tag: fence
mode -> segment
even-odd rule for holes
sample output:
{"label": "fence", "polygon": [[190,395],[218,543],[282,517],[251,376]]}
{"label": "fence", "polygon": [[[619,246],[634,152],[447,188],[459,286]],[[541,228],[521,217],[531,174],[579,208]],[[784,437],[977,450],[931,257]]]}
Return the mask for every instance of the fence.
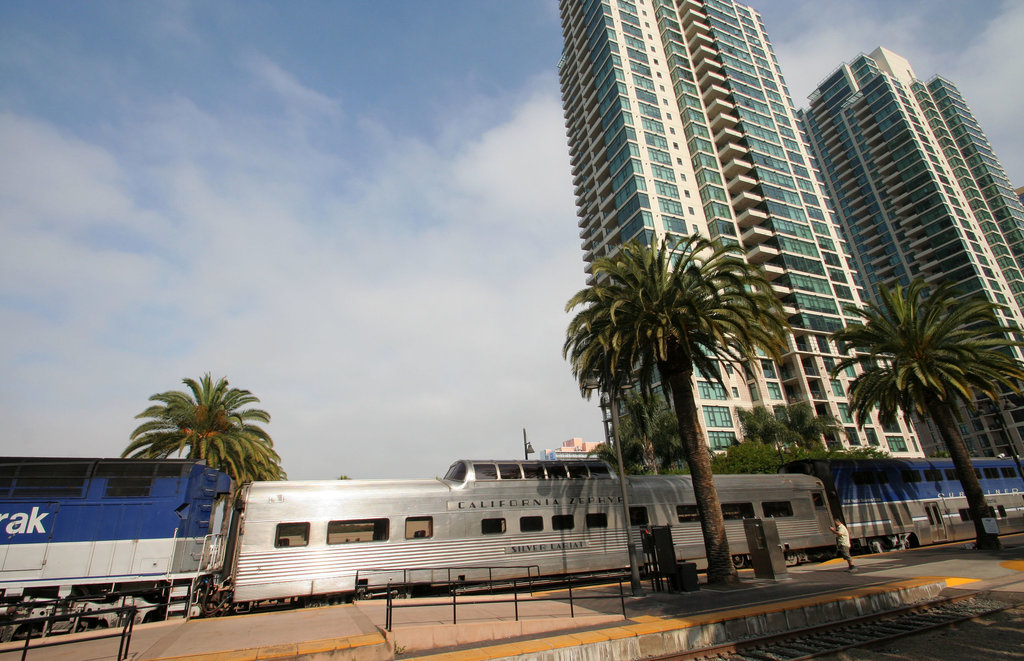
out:
{"label": "fence", "polygon": [[[69,622],[68,632],[77,632],[85,620],[106,619],[101,616],[116,614],[116,620],[121,623],[121,631],[91,636],[89,640],[120,637],[117,661],[122,661],[128,658],[129,650],[135,617],[138,609],[135,605],[123,605],[104,609],[82,610],[57,614],[57,608],[68,607],[72,600],[56,600],[51,602],[32,602],[33,608],[52,608],[51,615],[4,620],[2,624],[5,628],[10,627],[12,635],[18,631],[23,631],[25,635],[24,647],[0,650],[0,654],[20,651],[22,661],[26,659],[29,649],[35,649],[75,643],[82,639],[56,640],[47,638],[48,634],[53,632],[53,623]],[[38,629],[43,638],[33,638],[32,633]],[[34,639],[37,644],[29,645]]]}
{"label": "fence", "polygon": [[[475,586],[467,586],[461,581],[451,581],[446,584],[434,582],[437,588],[446,588],[450,592],[452,613],[452,624],[458,624],[458,607],[479,604],[513,603],[515,621],[519,621],[520,591],[532,594],[534,585],[532,579],[511,579],[506,585],[511,587],[511,598],[503,599],[459,599],[460,595],[464,595]],[[394,597],[401,593],[407,592],[411,586],[400,583],[388,583],[386,590],[386,630],[391,632],[393,624],[393,610],[403,608],[412,608],[435,607],[438,603],[422,603],[408,602],[396,603]],[[575,617],[575,602],[600,599],[607,600],[609,595],[578,596],[573,594],[573,575],[566,575],[563,580],[567,587],[567,597],[533,597],[524,603],[535,603],[539,601],[568,601],[570,617]],[[619,576],[614,579],[617,583],[621,611],[624,619],[626,616],[625,597],[623,589],[623,577]],[[586,576],[576,575],[577,582],[583,580],[589,583]]]}

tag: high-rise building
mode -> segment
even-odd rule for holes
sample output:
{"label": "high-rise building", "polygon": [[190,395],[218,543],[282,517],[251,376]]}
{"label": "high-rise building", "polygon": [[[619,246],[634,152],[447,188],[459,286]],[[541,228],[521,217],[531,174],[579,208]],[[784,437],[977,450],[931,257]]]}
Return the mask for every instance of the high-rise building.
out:
{"label": "high-rise building", "polygon": [[711,448],[723,449],[739,437],[738,409],[807,402],[821,415],[834,415],[844,430],[828,441],[831,446],[878,446],[903,457],[921,454],[917,439],[901,423],[885,428],[873,418],[862,431],[855,426],[846,394],[852,371],[832,380],[829,373],[841,357],[828,335],[845,325],[844,306],[861,304],[849,254],[833,219],[817,168],[798,132],[793,104],[759,14],[729,0],[560,0],[565,48],[559,68],[584,262],[593,283],[592,262],[632,239],[656,245],[663,238],[699,233],[738,246],[748,261],[761,266],[784,304],[793,330],[781,365],[766,359],[744,371],[723,365],[724,388],[706,375],[698,375],[695,388]]}
{"label": "high-rise building", "polygon": [[[810,96],[810,108],[800,113],[842,227],[853,248],[858,271],[865,275],[867,295],[874,295],[878,284],[906,283],[915,278],[952,284],[967,295],[981,295],[1006,306],[1002,321],[1024,326],[1021,310],[1024,296],[1024,211],[988,141],[959,91],[950,81],[937,76],[926,82],[917,79],[907,59],[880,47],[869,55],[862,55],[830,74]],[[1023,401],[1008,397],[1000,404],[1011,409],[1009,426],[1002,413],[987,413],[989,402],[980,403],[981,415],[966,415],[964,429],[967,446],[978,455],[1008,454],[1021,439],[1015,424],[1024,421]],[[926,449],[943,447],[927,420],[917,426]]]}

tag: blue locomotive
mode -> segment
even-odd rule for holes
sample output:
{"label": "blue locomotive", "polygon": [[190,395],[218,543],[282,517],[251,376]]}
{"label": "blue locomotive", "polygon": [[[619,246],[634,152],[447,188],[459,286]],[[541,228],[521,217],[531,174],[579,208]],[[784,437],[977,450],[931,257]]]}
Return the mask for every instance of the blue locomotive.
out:
{"label": "blue locomotive", "polygon": [[[823,481],[831,509],[836,514],[841,513],[850,530],[854,549],[863,552],[875,552],[944,542],[973,539],[976,531],[951,459],[871,459],[867,460],[802,460],[785,464],[779,472],[814,475]],[[1024,481],[1015,460],[1003,458],[978,459],[972,461],[990,509],[990,515],[1001,534],[1024,531]]]}
{"label": "blue locomotive", "polygon": [[[186,610],[197,579],[219,569],[224,544],[223,526],[233,486],[228,475],[191,460],[139,460],[17,457],[0,459],[0,595],[8,617],[44,614],[33,610],[32,604],[55,599],[73,598],[85,611],[116,597],[139,606],[140,619],[155,619]],[[8,640],[14,632],[5,627],[0,636]],[[110,623],[85,621],[91,625],[101,626]]]}

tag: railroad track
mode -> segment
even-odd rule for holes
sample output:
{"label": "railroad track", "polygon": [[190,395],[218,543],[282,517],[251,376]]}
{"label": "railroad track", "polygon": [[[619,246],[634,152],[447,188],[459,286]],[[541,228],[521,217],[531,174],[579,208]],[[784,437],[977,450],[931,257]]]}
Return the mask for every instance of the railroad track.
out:
{"label": "railroad track", "polygon": [[674,661],[708,659],[727,661],[798,661],[898,639],[1012,608],[1014,604],[975,595],[934,601],[860,618],[755,638],[658,657],[656,661]]}

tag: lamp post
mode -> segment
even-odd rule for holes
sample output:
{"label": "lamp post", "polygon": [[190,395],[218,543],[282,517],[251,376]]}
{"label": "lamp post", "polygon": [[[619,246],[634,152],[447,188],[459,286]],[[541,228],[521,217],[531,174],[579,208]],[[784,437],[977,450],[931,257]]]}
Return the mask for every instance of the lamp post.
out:
{"label": "lamp post", "polygon": [[524,454],[524,458],[529,461],[529,454],[536,453],[531,443],[528,442],[527,437],[527,433],[525,428],[523,428],[523,436]]}
{"label": "lamp post", "polygon": [[[617,382],[613,382],[609,385],[608,392],[602,395],[602,405],[604,395],[608,397],[611,414],[611,435],[616,454],[617,467],[626,534],[627,547],[630,569],[630,586],[632,595],[637,596],[643,593],[636,553],[636,544],[633,536],[627,482],[619,434],[619,410],[618,391],[629,389],[632,385],[621,385]],[[587,382],[586,389],[590,392],[598,387],[597,380]]]}
{"label": "lamp post", "polygon": [[1006,425],[1004,415],[1004,411],[1001,400],[991,400],[987,406],[987,412],[995,416],[997,422],[1002,435],[1017,466],[1019,476],[1024,474],[1021,468],[1021,464],[1014,441]]}

